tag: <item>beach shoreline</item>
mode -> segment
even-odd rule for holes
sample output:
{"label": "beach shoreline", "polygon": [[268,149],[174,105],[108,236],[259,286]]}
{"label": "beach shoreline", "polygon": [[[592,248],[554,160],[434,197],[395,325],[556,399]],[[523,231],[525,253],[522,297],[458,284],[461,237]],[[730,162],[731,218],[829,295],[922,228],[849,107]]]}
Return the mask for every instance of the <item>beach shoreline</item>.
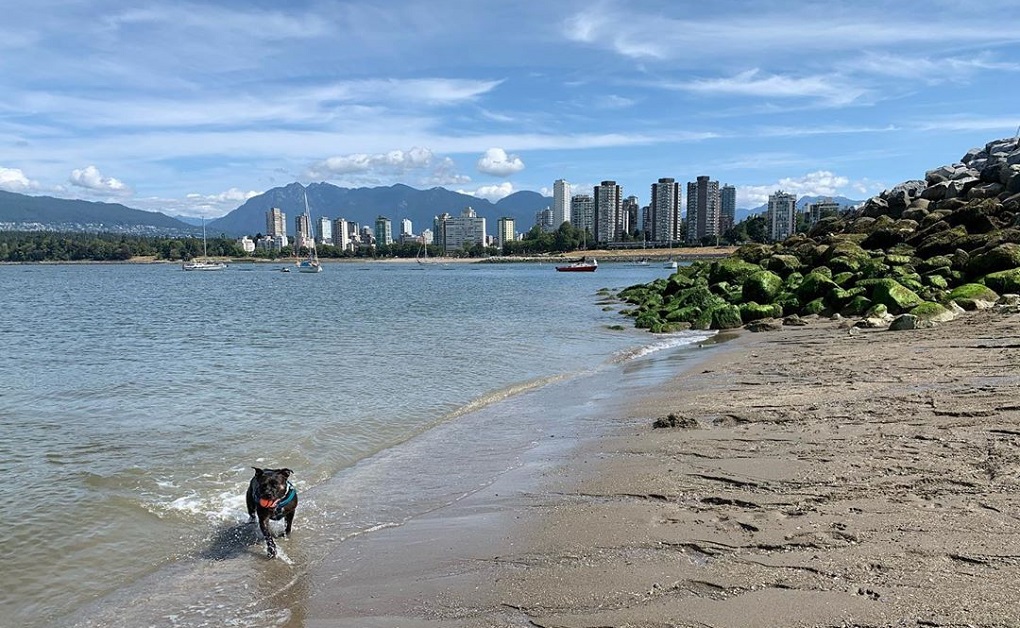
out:
{"label": "beach shoreline", "polygon": [[[1020,573],[1020,452],[1020,388],[1019,315],[983,310],[933,328],[904,332],[849,330],[848,323],[817,319],[806,326],[756,334],[745,332],[680,368],[671,382],[624,404],[611,404],[618,413],[611,430],[587,439],[538,470],[533,486],[507,478],[451,509],[394,532],[389,558],[370,570],[377,578],[361,579],[346,557],[336,556],[300,613],[304,626],[814,626],[897,626],[1016,625],[1020,618],[1020,594],[1014,585]],[[653,419],[674,412],[688,428],[652,429]],[[425,554],[432,556],[421,569],[401,561]],[[405,567],[386,574],[386,565]]]}

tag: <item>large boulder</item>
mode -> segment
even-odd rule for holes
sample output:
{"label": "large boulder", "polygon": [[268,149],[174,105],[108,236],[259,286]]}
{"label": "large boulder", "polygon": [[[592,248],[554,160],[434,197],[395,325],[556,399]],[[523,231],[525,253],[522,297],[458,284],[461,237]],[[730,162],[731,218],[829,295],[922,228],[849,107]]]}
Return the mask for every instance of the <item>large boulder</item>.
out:
{"label": "large boulder", "polygon": [[971,277],[977,277],[1004,270],[1020,267],[1020,244],[1007,242],[983,252],[978,253],[969,260],[966,270]]}
{"label": "large boulder", "polygon": [[966,310],[973,310],[988,307],[998,299],[999,295],[993,290],[986,285],[975,283],[970,283],[961,285],[952,290],[948,296],[948,300],[958,305]]}
{"label": "large boulder", "polygon": [[767,304],[772,302],[782,289],[784,284],[783,279],[775,273],[767,270],[761,270],[748,276],[744,282],[742,289],[742,299],[745,301],[750,301]]}
{"label": "large boulder", "polygon": [[859,283],[860,287],[865,287],[868,291],[868,296],[873,303],[885,305],[891,313],[896,314],[905,312],[925,301],[914,292],[894,279],[881,279],[865,280]]}
{"label": "large boulder", "polygon": [[985,285],[1001,294],[1020,292],[1020,267],[988,274],[983,279]]}

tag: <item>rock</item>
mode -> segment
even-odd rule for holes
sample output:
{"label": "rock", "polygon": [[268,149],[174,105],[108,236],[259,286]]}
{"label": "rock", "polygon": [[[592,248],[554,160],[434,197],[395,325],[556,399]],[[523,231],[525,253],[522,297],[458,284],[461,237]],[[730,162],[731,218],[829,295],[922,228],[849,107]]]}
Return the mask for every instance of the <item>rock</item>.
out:
{"label": "rock", "polygon": [[805,326],[809,323],[804,319],[795,314],[793,314],[783,318],[783,326]]}
{"label": "rock", "polygon": [[690,429],[699,427],[697,420],[693,418],[670,413],[666,416],[657,418],[653,423],[652,427],[657,429],[664,428],[673,428]]}
{"label": "rock", "polygon": [[742,290],[742,297],[744,301],[750,301],[767,304],[773,301],[783,287],[784,283],[782,278],[777,274],[768,270],[761,270],[748,276],[744,282]]}
{"label": "rock", "polygon": [[894,279],[887,278],[883,279],[865,280],[858,284],[868,289],[868,296],[875,303],[885,305],[891,313],[895,314],[904,312],[924,302],[917,294]]}
{"label": "rock", "polygon": [[1009,293],[1020,292],[1020,267],[988,274],[982,280],[987,287],[1000,293]]}
{"label": "rock", "polygon": [[974,283],[959,286],[950,292],[948,299],[965,310],[986,309],[998,299],[998,294],[987,286],[982,284]]}
{"label": "rock", "polygon": [[925,302],[911,309],[908,314],[913,316],[918,319],[940,323],[950,321],[956,318],[956,314],[950,310],[937,303],[931,302]]}
{"label": "rock", "polygon": [[923,328],[929,328],[934,326],[933,322],[929,320],[925,320],[911,314],[900,314],[889,324],[888,331],[898,331],[911,330]]}
{"label": "rock", "polygon": [[774,319],[763,319],[761,320],[753,321],[745,325],[744,328],[752,332],[756,332],[778,331],[782,329],[783,323]]}
{"label": "rock", "polygon": [[973,277],[980,276],[999,271],[1020,267],[1020,244],[1007,242],[972,257],[968,263],[966,269],[968,274]]}
{"label": "rock", "polygon": [[861,319],[854,323],[854,327],[865,329],[874,329],[887,327],[889,323],[885,318],[867,317]]}

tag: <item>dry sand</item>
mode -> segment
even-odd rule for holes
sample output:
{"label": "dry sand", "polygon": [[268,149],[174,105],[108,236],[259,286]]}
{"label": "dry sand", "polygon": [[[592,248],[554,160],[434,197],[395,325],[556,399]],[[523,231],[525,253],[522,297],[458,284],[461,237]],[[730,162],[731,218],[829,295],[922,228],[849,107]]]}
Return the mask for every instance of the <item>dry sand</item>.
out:
{"label": "dry sand", "polygon": [[[898,332],[854,330],[826,320],[759,334],[744,332],[680,375],[668,387],[635,403],[610,436],[588,440],[564,463],[541,471],[540,488],[517,492],[496,486],[488,497],[395,531],[390,556],[373,558],[375,566],[362,571],[342,562],[360,557],[354,544],[328,580],[335,586],[310,599],[299,619],[307,626],[745,627],[749,626],[1018,626],[1020,615],[1020,315],[985,310],[930,329]],[[651,429],[652,420],[671,412],[690,420],[694,428]],[[407,557],[435,554],[416,568]]]}

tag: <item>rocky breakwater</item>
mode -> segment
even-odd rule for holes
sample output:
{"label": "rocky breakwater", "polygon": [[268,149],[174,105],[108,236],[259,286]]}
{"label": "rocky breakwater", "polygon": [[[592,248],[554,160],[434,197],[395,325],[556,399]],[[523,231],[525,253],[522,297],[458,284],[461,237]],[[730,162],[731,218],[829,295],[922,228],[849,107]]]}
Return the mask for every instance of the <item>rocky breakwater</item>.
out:
{"label": "rocky breakwater", "polygon": [[740,247],[730,258],[683,267],[667,279],[630,287],[620,292],[620,298],[634,306],[623,311],[634,318],[636,326],[655,332],[671,332],[689,328],[726,329],[747,325],[756,330],[777,328],[781,324],[797,324],[810,315],[856,318],[855,326],[903,329],[934,325],[967,310],[991,307],[1020,308],[1020,207],[1020,138],[995,140],[962,156],[961,162],[927,171],[924,180],[907,181],[881,193],[848,214],[822,219],[807,232],[773,245],[753,244]]}

